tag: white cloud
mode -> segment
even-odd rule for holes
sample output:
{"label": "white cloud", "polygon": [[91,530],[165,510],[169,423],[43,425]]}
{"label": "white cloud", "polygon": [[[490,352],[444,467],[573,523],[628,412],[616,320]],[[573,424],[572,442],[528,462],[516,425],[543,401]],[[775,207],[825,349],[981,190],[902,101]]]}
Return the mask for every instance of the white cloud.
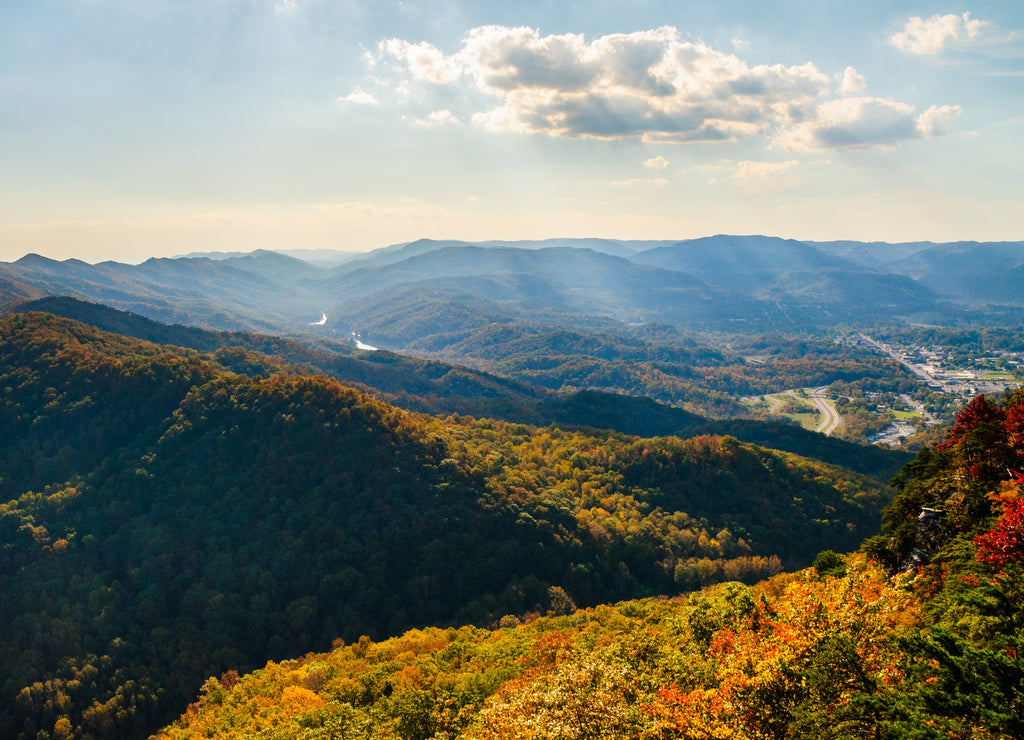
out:
{"label": "white cloud", "polygon": [[959,106],[932,107],[918,117],[914,106],[889,99],[860,97],[828,101],[819,105],[813,117],[779,133],[775,138],[775,144],[789,150],[821,151],[826,150],[846,150],[896,146],[906,140],[931,137],[947,133],[953,121],[960,113]]}
{"label": "white cloud", "polygon": [[839,92],[846,95],[862,92],[866,87],[866,81],[864,77],[858,73],[852,66],[848,66],[844,71],[841,78],[839,88]]}
{"label": "white cloud", "polygon": [[424,127],[435,127],[449,125],[461,126],[462,122],[450,110],[446,109],[431,112],[426,119],[416,120],[415,124]]}
{"label": "white cloud", "polygon": [[799,161],[795,160],[790,160],[783,162],[775,162],[753,161],[745,160],[737,163],[735,172],[733,177],[737,179],[767,179],[785,173],[799,165]]}
{"label": "white cloud", "polygon": [[937,55],[950,46],[961,45],[975,39],[986,27],[992,24],[988,21],[971,19],[970,14],[966,12],[961,16],[953,14],[943,15],[936,14],[926,19],[915,16],[907,20],[903,30],[890,35],[889,40],[890,44],[902,51],[918,55]]}
{"label": "white cloud", "polygon": [[373,95],[363,90],[359,87],[357,87],[346,96],[338,98],[338,102],[343,102],[358,105],[377,105],[379,102]]}
{"label": "white cloud", "polygon": [[961,114],[961,108],[957,106],[932,106],[917,118],[917,129],[922,137],[931,137],[948,134],[954,121]]}
{"label": "white cloud", "polygon": [[664,157],[660,155],[659,156],[648,159],[643,162],[644,167],[656,169],[664,169],[671,163]]}
{"label": "white cloud", "polygon": [[414,77],[438,83],[455,81],[462,73],[472,80],[477,89],[497,100],[493,108],[475,114],[474,122],[490,130],[605,139],[640,138],[647,141],[684,142],[734,140],[788,121],[829,89],[828,79],[813,64],[749,66],[734,55],[717,51],[702,43],[684,42],[674,27],[599,37],[588,43],[581,34],[543,36],[536,30],[523,27],[485,26],[469,30],[458,53],[447,57],[430,44],[391,39],[381,43],[380,50],[406,65]]}
{"label": "white cloud", "polygon": [[696,165],[691,169],[694,171],[704,173],[714,173],[721,172],[726,169],[726,164],[702,164],[700,165]]}
{"label": "white cloud", "polygon": [[445,55],[433,45],[426,42],[415,44],[399,39],[393,38],[380,42],[379,46],[380,50],[400,60],[404,61],[415,78],[438,84],[452,83],[463,73],[457,61]]}
{"label": "white cloud", "polygon": [[[751,66],[733,54],[718,51],[703,43],[684,41],[675,27],[601,36],[588,42],[582,34],[543,35],[528,27],[483,26],[467,31],[457,52],[448,56],[432,45],[393,38],[379,43],[380,54],[397,62],[402,75],[436,85],[468,84],[492,103],[469,116],[472,123],[491,131],[616,140],[634,138],[650,143],[720,142],[761,136],[787,149],[820,150],[895,146],[904,140],[938,135],[947,131],[959,108],[935,108],[917,118],[913,106],[892,100],[861,96],[829,99],[833,95],[856,96],[866,89],[865,78],[849,66],[833,82],[812,63],[790,66],[780,64]],[[977,33],[977,21],[959,17],[965,34]],[[426,119],[421,126],[451,121]]]}
{"label": "white cloud", "polygon": [[640,185],[651,185],[657,187],[662,187],[669,184],[668,180],[664,178],[631,178],[624,180],[611,181],[611,185],[618,187],[632,187]]}
{"label": "white cloud", "polygon": [[446,209],[413,198],[402,200],[392,205],[384,205],[367,201],[353,201],[316,204],[313,209],[321,213],[368,217],[376,219],[397,219],[438,220],[451,216]]}

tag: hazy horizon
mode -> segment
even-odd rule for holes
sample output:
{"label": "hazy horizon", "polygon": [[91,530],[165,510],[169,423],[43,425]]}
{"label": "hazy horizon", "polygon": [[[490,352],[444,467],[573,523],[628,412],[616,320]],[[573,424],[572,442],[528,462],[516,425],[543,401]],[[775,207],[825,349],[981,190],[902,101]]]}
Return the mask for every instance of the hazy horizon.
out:
{"label": "hazy horizon", "polygon": [[120,259],[104,256],[85,258],[75,255],[57,257],[36,251],[29,252],[6,259],[0,259],[0,263],[14,263],[23,258],[34,255],[57,261],[76,259],[93,265],[105,262],[116,262],[124,264],[137,265],[150,259],[177,259],[208,258],[216,260],[248,255],[257,252],[275,252],[306,261],[332,263],[331,255],[347,255],[344,261],[381,250],[396,249],[420,241],[457,242],[473,245],[495,246],[494,242],[516,248],[523,244],[534,244],[547,241],[562,242],[601,240],[630,244],[695,241],[717,237],[735,237],[740,238],[759,237],[797,241],[812,244],[841,243],[845,242],[865,244],[886,244],[894,246],[913,244],[933,244],[937,246],[945,244],[969,243],[992,244],[1001,243],[1024,244],[1024,240],[996,240],[962,239],[945,242],[923,239],[900,241],[842,239],[800,240],[792,237],[767,234],[706,234],[701,236],[672,239],[641,239],[595,236],[582,237],[564,236],[517,240],[507,239],[461,239],[440,237],[434,238],[427,237],[362,249],[302,248],[255,247],[250,249],[224,250],[201,250],[164,254],[137,253],[129,257]]}
{"label": "hazy horizon", "polygon": [[0,262],[35,252],[54,259],[134,261],[195,252],[307,249],[365,251],[421,238],[515,240],[584,235],[618,239],[685,239],[717,234],[765,234],[813,241],[995,241],[1024,239],[1023,187],[1015,165],[1024,159],[1024,5],[1008,2],[771,4],[739,0],[697,7],[659,0],[624,5],[599,2],[493,4],[303,0],[180,1],[50,0],[4,8],[0,44]]}

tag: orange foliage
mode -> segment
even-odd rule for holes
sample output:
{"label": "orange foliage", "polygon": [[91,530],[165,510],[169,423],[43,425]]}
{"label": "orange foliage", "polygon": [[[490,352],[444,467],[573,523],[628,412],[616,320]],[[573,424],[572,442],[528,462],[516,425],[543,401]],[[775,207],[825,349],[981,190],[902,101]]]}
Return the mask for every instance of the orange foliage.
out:
{"label": "orange foliage", "polygon": [[307,711],[318,708],[324,705],[323,700],[316,694],[308,689],[298,686],[288,686],[284,689],[280,704],[288,713],[295,713]]}
{"label": "orange foliage", "polygon": [[887,685],[895,680],[894,653],[890,638],[896,628],[913,621],[914,602],[911,596],[896,589],[859,563],[847,579],[816,580],[809,573],[789,584],[780,600],[759,603],[743,630],[722,629],[713,634],[707,656],[714,666],[714,685],[683,691],[677,686],[659,691],[657,700],[646,709],[657,724],[654,738],[671,731],[672,737],[695,738],[752,738],[748,700],[761,690],[768,690],[803,669],[821,643],[833,635],[851,636],[863,672]]}

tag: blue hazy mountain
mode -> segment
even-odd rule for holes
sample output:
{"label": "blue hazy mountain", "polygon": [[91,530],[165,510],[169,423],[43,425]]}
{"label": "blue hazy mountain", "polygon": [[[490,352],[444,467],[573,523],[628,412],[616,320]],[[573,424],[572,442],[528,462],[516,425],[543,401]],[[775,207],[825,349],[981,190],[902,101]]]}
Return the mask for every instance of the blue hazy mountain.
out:
{"label": "blue hazy mountain", "polygon": [[[689,329],[737,332],[808,330],[848,323],[899,324],[927,315],[930,321],[953,323],[1018,319],[1023,305],[1024,243],[919,243],[807,242],[773,237],[720,235],[681,241],[638,241],[599,239],[556,239],[527,242],[420,240],[368,252],[331,267],[271,251],[151,260],[136,265],[107,262],[96,264],[28,255],[12,263],[0,263],[0,304],[52,294],[99,302],[164,322],[212,328],[343,339],[357,332],[394,349],[427,341],[435,345],[494,322],[539,321],[577,327],[618,327],[656,322]],[[323,327],[309,327],[325,313],[328,318]]]}

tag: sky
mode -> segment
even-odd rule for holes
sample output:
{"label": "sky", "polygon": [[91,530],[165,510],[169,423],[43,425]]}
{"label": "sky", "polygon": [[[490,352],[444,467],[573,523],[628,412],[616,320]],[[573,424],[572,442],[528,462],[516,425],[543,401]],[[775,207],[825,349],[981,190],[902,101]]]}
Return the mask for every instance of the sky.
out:
{"label": "sky", "polygon": [[270,249],[367,250],[420,238],[483,240],[576,237],[683,239],[716,234],[763,234],[799,239],[885,241],[1024,240],[1024,4],[1017,0],[954,3],[808,0],[687,2],[676,0],[525,0],[492,2],[461,0],[0,0],[0,262],[34,252],[58,259],[133,261],[195,252]]}

